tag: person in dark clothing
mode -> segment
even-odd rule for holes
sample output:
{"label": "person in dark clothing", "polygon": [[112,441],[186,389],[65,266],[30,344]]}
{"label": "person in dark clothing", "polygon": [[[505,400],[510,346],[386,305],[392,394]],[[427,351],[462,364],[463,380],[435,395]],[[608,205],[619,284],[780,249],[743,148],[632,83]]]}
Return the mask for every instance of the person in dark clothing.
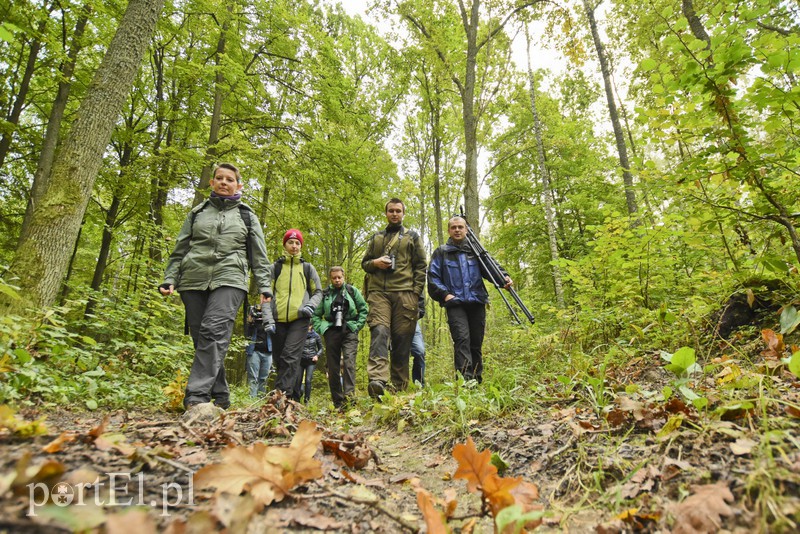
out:
{"label": "person in dark clothing", "polygon": [[322,354],[322,341],[320,336],[313,329],[311,324],[309,324],[301,359],[297,385],[295,389],[301,393],[304,403],[308,403],[311,394],[313,373],[319,358]]}
{"label": "person in dark clothing", "polygon": [[[446,244],[439,247],[433,253],[427,275],[428,292],[432,299],[440,303],[446,310],[449,328],[454,346],[454,359],[455,369],[467,380],[475,380],[481,383],[483,368],[482,349],[485,327],[485,307],[488,300],[488,293],[482,280],[486,277],[481,271],[478,259],[466,242],[467,226],[465,219],[458,216],[450,219],[448,223],[449,238]],[[513,283],[506,274],[505,279],[507,289]]]}

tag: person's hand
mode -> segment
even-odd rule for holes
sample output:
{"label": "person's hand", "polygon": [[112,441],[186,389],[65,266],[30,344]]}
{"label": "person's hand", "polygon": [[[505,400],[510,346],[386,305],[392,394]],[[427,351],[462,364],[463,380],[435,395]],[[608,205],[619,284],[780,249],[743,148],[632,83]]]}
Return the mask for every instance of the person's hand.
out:
{"label": "person's hand", "polygon": [[262,293],[260,296],[260,303],[262,304],[271,302],[271,295],[270,295],[266,293]]}
{"label": "person's hand", "polygon": [[314,356],[312,359],[312,361],[316,363],[318,360],[318,356]]}
{"label": "person's hand", "polygon": [[445,297],[444,300],[444,302],[447,302],[452,299],[457,298],[453,295],[448,293]]}
{"label": "person's hand", "polygon": [[160,285],[159,284],[158,288],[161,294],[165,296],[172,295],[174,292],[174,284],[164,283]]}
{"label": "person's hand", "polygon": [[304,306],[298,310],[298,317],[307,317],[309,318],[313,316],[314,312],[314,307],[313,307],[309,305]]}
{"label": "person's hand", "polygon": [[373,260],[373,264],[380,269],[385,270],[390,268],[392,263],[390,255],[385,255],[380,257]]}
{"label": "person's hand", "polygon": [[503,289],[509,289],[513,284],[512,280],[507,276],[506,275],[504,279],[506,283]]}

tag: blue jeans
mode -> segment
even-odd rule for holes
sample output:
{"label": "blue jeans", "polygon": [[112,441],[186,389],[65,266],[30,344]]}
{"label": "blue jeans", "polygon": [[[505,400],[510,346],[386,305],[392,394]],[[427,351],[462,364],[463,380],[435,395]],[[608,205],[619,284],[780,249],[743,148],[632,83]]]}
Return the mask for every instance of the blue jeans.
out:
{"label": "blue jeans", "polygon": [[418,321],[412,341],[410,352],[413,359],[412,372],[412,380],[415,382],[419,382],[423,387],[425,384],[424,376],[425,372],[425,347],[420,324]]}
{"label": "blue jeans", "polygon": [[247,357],[246,362],[247,380],[249,385],[251,397],[256,397],[265,394],[266,384],[271,368],[272,362],[272,354],[254,350],[254,343],[247,345],[246,352]]}

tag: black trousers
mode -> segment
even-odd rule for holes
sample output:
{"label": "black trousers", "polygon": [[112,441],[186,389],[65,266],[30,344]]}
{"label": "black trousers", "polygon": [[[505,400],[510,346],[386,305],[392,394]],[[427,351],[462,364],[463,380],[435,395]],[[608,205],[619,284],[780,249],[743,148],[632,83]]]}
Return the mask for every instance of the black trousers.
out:
{"label": "black trousers", "polygon": [[275,388],[284,392],[288,398],[299,401],[301,393],[298,384],[301,371],[301,359],[309,324],[311,318],[300,318],[289,323],[281,322],[276,322],[276,331],[273,338],[273,356],[276,366],[276,375]]}
{"label": "black trousers", "polygon": [[455,370],[462,374],[465,380],[475,379],[480,383],[482,379],[483,364],[482,359],[482,346],[484,335],[486,319],[485,304],[479,303],[470,303],[446,308],[449,327],[454,347],[454,358]]}

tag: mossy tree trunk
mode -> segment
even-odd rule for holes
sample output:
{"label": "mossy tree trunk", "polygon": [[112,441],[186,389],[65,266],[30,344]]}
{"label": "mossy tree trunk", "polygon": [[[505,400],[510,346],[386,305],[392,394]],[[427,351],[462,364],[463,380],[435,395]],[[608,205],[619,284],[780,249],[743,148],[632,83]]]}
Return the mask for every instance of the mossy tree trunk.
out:
{"label": "mossy tree trunk", "polygon": [[[164,0],[131,0],[114,37],[77,113],[77,117],[68,136],[56,155],[48,184],[41,197],[34,200],[34,206],[26,233],[21,239],[5,280],[18,286],[24,300],[37,306],[48,306],[54,302],[68,264],[103,156],[118,117],[133,83],[163,7]],[[7,308],[14,303],[4,296],[0,306]]]}

